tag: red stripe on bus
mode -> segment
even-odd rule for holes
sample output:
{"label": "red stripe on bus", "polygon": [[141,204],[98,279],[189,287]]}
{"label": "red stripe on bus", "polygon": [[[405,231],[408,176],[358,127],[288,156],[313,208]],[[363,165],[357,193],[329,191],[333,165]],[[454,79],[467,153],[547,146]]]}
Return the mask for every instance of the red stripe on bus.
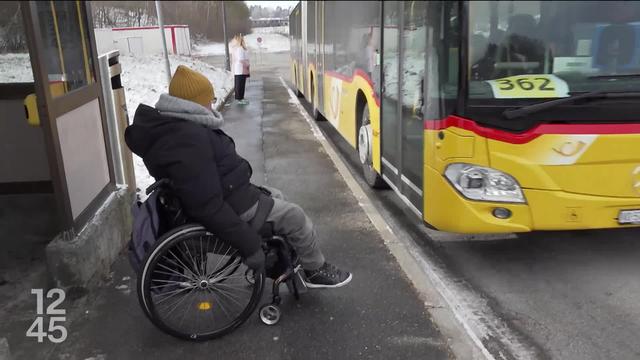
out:
{"label": "red stripe on bus", "polygon": [[[159,29],[159,26],[145,26],[143,27],[131,27],[113,28],[110,30],[115,31],[121,31],[140,30]],[[188,28],[188,25],[165,25],[164,28]]]}
{"label": "red stripe on bus", "polygon": [[[368,83],[371,88],[373,90],[374,86],[372,81],[367,73],[361,69],[355,69],[353,75],[350,77],[337,72],[331,71],[326,71],[326,75],[333,77],[338,78],[346,82],[351,83],[356,76],[358,76],[362,78]],[[377,95],[372,91],[372,96],[377,106],[380,107],[380,101]]]}
{"label": "red stripe on bus", "polygon": [[512,133],[482,126],[472,120],[452,115],[451,115],[446,118],[441,120],[426,120],[424,123],[424,130],[442,130],[451,127],[459,128],[474,132],[477,135],[491,139],[514,144],[523,144],[531,141],[542,135],[548,134],[577,135],[626,134],[640,134],[640,124],[541,124],[525,132],[519,133]]}
{"label": "red stripe on bus", "polygon": [[175,33],[175,29],[173,26],[171,29],[172,44],[173,54],[176,54],[177,56],[176,38]]}

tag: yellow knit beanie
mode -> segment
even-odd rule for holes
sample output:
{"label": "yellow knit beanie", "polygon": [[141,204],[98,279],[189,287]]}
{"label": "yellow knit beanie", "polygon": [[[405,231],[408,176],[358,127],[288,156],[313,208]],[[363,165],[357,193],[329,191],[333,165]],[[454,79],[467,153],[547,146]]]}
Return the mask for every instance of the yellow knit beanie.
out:
{"label": "yellow knit beanie", "polygon": [[202,74],[180,64],[176,70],[170,82],[169,89],[169,95],[197,103],[205,107],[209,107],[215,97],[213,86],[209,80]]}

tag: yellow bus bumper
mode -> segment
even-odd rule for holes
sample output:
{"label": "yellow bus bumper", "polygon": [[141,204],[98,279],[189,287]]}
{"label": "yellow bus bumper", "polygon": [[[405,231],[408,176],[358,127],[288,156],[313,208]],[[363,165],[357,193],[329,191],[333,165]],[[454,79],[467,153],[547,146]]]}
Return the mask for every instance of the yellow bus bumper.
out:
{"label": "yellow bus bumper", "polygon": [[[526,204],[518,204],[474,201],[468,200],[458,193],[441,174],[430,167],[425,167],[426,182],[430,189],[424,195],[424,221],[439,230],[464,233],[489,233],[526,232],[536,230],[570,230],[633,227],[629,225],[619,225],[617,219],[620,210],[640,209],[640,198],[621,198],[594,196],[547,190],[523,189],[527,202]],[[507,208],[513,213],[509,219],[498,219],[492,213],[495,208]]]}

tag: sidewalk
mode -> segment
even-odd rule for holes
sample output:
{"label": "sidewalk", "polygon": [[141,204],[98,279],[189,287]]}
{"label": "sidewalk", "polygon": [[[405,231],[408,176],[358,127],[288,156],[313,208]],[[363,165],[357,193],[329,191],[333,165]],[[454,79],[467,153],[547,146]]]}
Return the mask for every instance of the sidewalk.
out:
{"label": "sidewalk", "polygon": [[33,317],[26,315],[24,330],[16,329],[8,338],[14,359],[185,359],[444,359],[451,358],[446,342],[431,321],[423,304],[320,145],[297,109],[289,103],[288,93],[277,77],[252,76],[247,89],[248,106],[239,107],[233,101],[222,110],[226,120],[225,130],[235,139],[239,153],[251,162],[254,170],[253,182],[282,189],[288,199],[301,205],[314,221],[321,239],[323,251],[329,260],[353,272],[354,279],[348,287],[332,290],[319,290],[308,292],[297,302],[284,291],[283,316],[279,324],[272,327],[264,326],[255,314],[235,332],[221,339],[203,343],[190,343],[177,340],[156,330],[140,311],[135,290],[135,280],[124,254],[114,265],[113,277],[102,286],[77,300],[66,300],[68,340],[56,346],[48,343],[38,344],[35,339],[23,336]]}

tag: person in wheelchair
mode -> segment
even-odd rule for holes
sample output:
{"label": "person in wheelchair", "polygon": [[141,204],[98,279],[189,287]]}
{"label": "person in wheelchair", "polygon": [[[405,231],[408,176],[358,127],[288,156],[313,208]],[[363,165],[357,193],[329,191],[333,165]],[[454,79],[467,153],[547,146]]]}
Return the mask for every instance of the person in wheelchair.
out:
{"label": "person in wheelchair", "polygon": [[215,99],[212,84],[205,76],[184,66],[179,66],[171,79],[168,94],[162,94],[154,107],[142,104],[137,108],[132,125],[128,126],[125,133],[125,140],[130,149],[141,158],[152,176],[157,179],[165,178],[170,180],[173,188],[187,216],[238,249],[247,266],[257,271],[265,267],[265,254],[262,249],[262,236],[248,224],[262,213],[259,199],[267,192],[271,192],[272,206],[264,215],[266,222],[272,224],[274,233],[285,238],[295,250],[305,273],[307,288],[332,288],[346,285],[351,281],[352,275],[325,261],[313,223],[299,205],[285,201],[280,191],[258,187],[250,182],[252,169],[248,161],[237,153],[233,139],[220,129],[224,121],[220,113],[211,108]]}

